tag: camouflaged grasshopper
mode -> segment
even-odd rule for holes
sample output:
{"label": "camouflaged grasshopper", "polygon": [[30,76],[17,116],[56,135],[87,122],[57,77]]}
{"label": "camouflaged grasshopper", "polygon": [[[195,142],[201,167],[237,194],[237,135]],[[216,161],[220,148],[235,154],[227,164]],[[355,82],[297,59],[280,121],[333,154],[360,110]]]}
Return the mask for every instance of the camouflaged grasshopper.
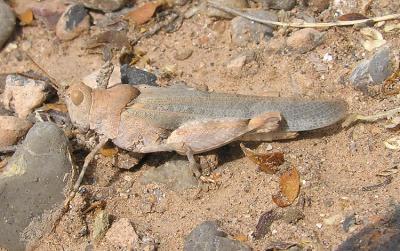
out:
{"label": "camouflaged grasshopper", "polygon": [[118,85],[108,89],[92,89],[84,84],[80,83],[71,86],[67,91],[66,102],[71,120],[80,129],[91,129],[111,140],[116,146],[129,151],[139,153],[146,153],[166,151],[175,151],[180,154],[188,157],[193,168],[196,164],[193,155],[206,152],[220,147],[234,141],[269,141],[296,137],[298,132],[321,128],[336,123],[346,115],[347,105],[344,101],[307,100],[273,97],[265,97],[203,92],[182,86],[162,87],[122,85]]}

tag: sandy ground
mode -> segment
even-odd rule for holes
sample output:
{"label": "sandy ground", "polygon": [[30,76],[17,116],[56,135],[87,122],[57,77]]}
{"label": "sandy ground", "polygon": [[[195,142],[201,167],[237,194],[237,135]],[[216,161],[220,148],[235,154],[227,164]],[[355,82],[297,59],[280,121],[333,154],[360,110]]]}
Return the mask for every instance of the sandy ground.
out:
{"label": "sandy ground", "polygon": [[[159,250],[182,250],[185,236],[197,225],[206,220],[219,220],[223,230],[233,237],[242,236],[241,240],[255,250],[264,250],[273,240],[300,243],[311,249],[335,249],[347,239],[372,224],[378,224],[385,216],[390,215],[400,200],[398,176],[394,176],[391,183],[373,191],[362,191],[363,187],[380,183],[383,179],[375,175],[381,171],[398,166],[400,161],[398,152],[385,148],[383,142],[398,133],[384,128],[382,121],[374,124],[359,124],[343,130],[339,124],[327,129],[304,133],[294,140],[271,143],[273,150],[284,151],[286,161],[297,167],[301,176],[301,198],[307,198],[311,202],[303,208],[304,219],[292,224],[280,220],[273,223],[269,234],[260,240],[250,238],[261,214],[277,207],[270,198],[278,189],[278,178],[258,171],[257,167],[242,155],[238,144],[231,144],[218,152],[226,161],[213,172],[221,174],[217,185],[203,185],[203,189],[194,189],[176,192],[160,184],[143,185],[137,180],[155,163],[151,159],[168,158],[171,154],[151,154],[140,167],[130,171],[120,170],[112,164],[112,157],[99,156],[84,184],[90,199],[99,198],[107,202],[105,209],[114,219],[125,218],[131,219],[140,235],[152,236],[159,244]],[[258,95],[291,96],[314,98],[341,98],[348,102],[350,112],[369,114],[397,107],[400,103],[397,97],[371,97],[353,89],[347,80],[351,71],[360,60],[371,55],[360,44],[361,34],[352,27],[327,29],[325,42],[309,53],[274,52],[266,41],[243,48],[238,47],[231,43],[229,21],[209,19],[201,14],[185,20],[178,31],[171,33],[160,32],[149,38],[142,39],[136,47],[146,52],[152,69],[160,69],[173,64],[178,74],[171,80],[182,80],[193,86],[207,86],[210,91]],[[32,44],[26,51],[52,76],[60,83],[67,85],[98,69],[103,63],[100,55],[90,54],[82,47],[90,33],[68,42],[58,40],[53,31],[37,24],[19,29],[14,42],[18,48],[13,50],[3,50],[0,54],[0,72],[22,72],[30,69],[37,70],[22,52],[21,46],[25,43]],[[82,218],[71,210],[62,219],[55,231],[39,242],[39,250],[89,250],[94,247],[108,249],[107,243],[91,243],[91,234],[82,236],[77,235],[85,224],[92,230],[95,213],[91,212]],[[235,56],[245,51],[255,51],[257,60],[234,71],[227,69],[226,64]],[[383,34],[392,48],[397,53],[400,43],[397,32]],[[193,55],[184,61],[175,60],[174,54],[185,48],[193,49]],[[357,221],[347,233],[342,227],[342,221],[354,213]],[[161,199],[148,210],[148,200],[155,191],[162,194]],[[383,3],[372,7],[380,13],[393,11]],[[268,142],[255,146],[260,151],[266,151]],[[338,218],[333,224],[326,224],[325,220],[333,216]],[[327,52],[334,58],[326,63],[322,59]],[[83,196],[79,195],[72,204],[78,207]],[[318,71],[316,65],[323,66],[324,71]],[[283,37],[277,32],[276,37]]]}

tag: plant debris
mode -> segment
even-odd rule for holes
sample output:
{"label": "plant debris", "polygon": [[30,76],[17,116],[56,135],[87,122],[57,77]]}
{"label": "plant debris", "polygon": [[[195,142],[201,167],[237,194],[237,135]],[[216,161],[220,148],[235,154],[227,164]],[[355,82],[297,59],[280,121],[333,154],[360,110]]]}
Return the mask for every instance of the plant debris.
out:
{"label": "plant debris", "polygon": [[271,210],[266,212],[261,215],[256,226],[256,229],[252,235],[256,240],[262,239],[270,230],[270,228],[273,222],[281,218],[280,214],[273,210]]}
{"label": "plant debris", "polygon": [[391,176],[386,176],[384,181],[380,183],[373,185],[362,187],[362,191],[373,191],[386,186],[390,184],[393,180],[393,177]]}
{"label": "plant debris", "polygon": [[260,170],[266,173],[270,174],[274,174],[279,170],[276,168],[284,163],[284,154],[281,152],[277,152],[261,154],[254,151],[248,148],[246,148],[241,142],[240,146],[246,157],[248,158],[259,167]]}
{"label": "plant debris", "polygon": [[272,200],[280,207],[286,207],[292,204],[293,202],[297,197],[299,193],[300,189],[300,177],[298,172],[296,168],[294,167],[289,170],[283,173],[280,178],[280,193],[272,196]]}
{"label": "plant debris", "polygon": [[364,35],[365,39],[365,40],[362,41],[362,44],[365,49],[369,51],[372,51],[377,48],[382,46],[382,45],[386,44],[386,40],[384,40],[383,35],[377,30],[373,28],[367,27],[360,29],[361,34]]}
{"label": "plant debris", "polygon": [[384,119],[391,119],[399,115],[400,115],[400,108],[395,108],[390,110],[368,116],[359,114],[349,114],[345,120],[343,121],[342,126],[344,128],[354,124],[358,122],[367,122],[369,123]]}
{"label": "plant debris", "polygon": [[390,138],[384,142],[385,147],[392,150],[400,150],[400,136],[396,136],[391,138]]}
{"label": "plant debris", "polygon": [[349,21],[360,20],[367,19],[369,18],[359,13],[347,13],[349,14],[345,14],[338,17],[338,20],[341,21]]}
{"label": "plant debris", "polygon": [[161,1],[151,2],[146,3],[140,7],[137,8],[130,12],[124,16],[130,21],[128,22],[133,23],[137,25],[141,25],[147,22],[152,18],[156,11],[158,7],[159,7],[163,4],[162,3]]}
{"label": "plant debris", "polygon": [[24,26],[29,25],[33,22],[33,13],[31,9],[28,9],[26,10],[20,14],[18,14],[18,18],[20,21],[20,25]]}

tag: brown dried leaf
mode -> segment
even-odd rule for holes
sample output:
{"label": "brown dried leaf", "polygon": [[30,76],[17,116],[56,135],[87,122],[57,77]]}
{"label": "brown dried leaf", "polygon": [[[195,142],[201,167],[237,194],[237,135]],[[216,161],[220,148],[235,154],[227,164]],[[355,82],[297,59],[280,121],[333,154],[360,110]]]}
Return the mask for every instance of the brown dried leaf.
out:
{"label": "brown dried leaf", "polygon": [[128,22],[132,22],[135,24],[139,25],[143,24],[147,22],[152,18],[155,13],[157,9],[161,4],[160,2],[148,2],[141,6],[126,14],[125,17],[130,21]]}
{"label": "brown dried leaf", "polygon": [[234,239],[239,241],[242,242],[247,242],[248,240],[248,236],[244,234],[239,233],[239,234],[234,235],[233,239],[234,237]]}
{"label": "brown dried leaf", "polygon": [[33,13],[31,9],[27,9],[27,10],[23,12],[20,14],[18,14],[18,18],[20,21],[20,23],[22,26],[29,25],[32,23],[33,19]]}
{"label": "brown dried leaf", "polygon": [[67,106],[63,103],[47,103],[49,104],[45,104],[43,108],[43,111],[53,110],[58,111],[63,113],[67,113],[68,111]]}
{"label": "brown dried leaf", "polygon": [[284,163],[284,154],[281,152],[276,152],[263,154],[257,153],[251,149],[247,148],[242,144],[240,144],[240,146],[246,157],[247,157],[260,168],[260,170],[264,172],[269,174],[273,174],[277,172],[279,170],[275,167],[277,167]]}
{"label": "brown dried leaf", "polygon": [[294,166],[293,168],[283,173],[280,178],[280,193],[277,195],[273,195],[272,198],[275,203],[276,204],[280,207],[286,207],[292,204],[293,202],[297,197],[299,193],[300,189],[300,177],[298,172],[296,168]]}
{"label": "brown dried leaf", "polygon": [[338,20],[341,21],[351,21],[358,20],[367,19],[369,18],[359,13],[347,13],[349,14],[345,14],[338,17]]}
{"label": "brown dried leaf", "polygon": [[105,147],[101,148],[99,152],[104,156],[107,157],[111,157],[115,156],[118,152],[118,148],[114,147]]}

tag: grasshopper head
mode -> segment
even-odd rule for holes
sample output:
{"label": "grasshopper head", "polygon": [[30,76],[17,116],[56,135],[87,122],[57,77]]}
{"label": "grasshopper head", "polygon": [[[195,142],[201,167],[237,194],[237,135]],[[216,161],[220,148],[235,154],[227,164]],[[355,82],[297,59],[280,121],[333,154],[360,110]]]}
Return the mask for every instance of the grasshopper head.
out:
{"label": "grasshopper head", "polygon": [[77,83],[70,86],[66,93],[65,100],[72,123],[80,129],[85,131],[89,129],[90,122],[89,119],[90,111],[92,104],[92,89],[84,84],[82,83]]}

